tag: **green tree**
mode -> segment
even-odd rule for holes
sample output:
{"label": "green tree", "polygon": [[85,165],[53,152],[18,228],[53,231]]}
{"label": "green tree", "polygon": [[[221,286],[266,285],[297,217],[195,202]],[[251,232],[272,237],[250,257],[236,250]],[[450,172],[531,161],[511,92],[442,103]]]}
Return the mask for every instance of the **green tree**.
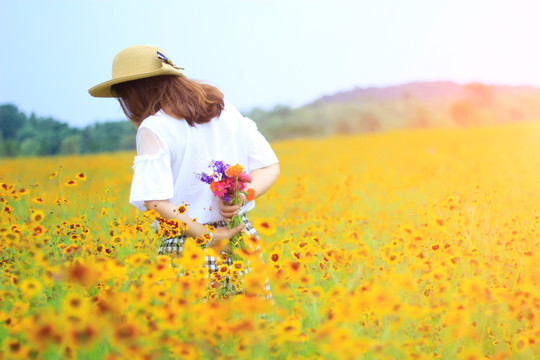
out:
{"label": "green tree", "polygon": [[76,133],[68,136],[63,139],[60,145],[59,153],[62,154],[77,154],[81,152],[82,146],[82,136],[80,133]]}
{"label": "green tree", "polygon": [[136,132],[132,125],[127,121],[119,121],[115,122],[98,123],[88,126],[82,131],[82,153],[88,153],[135,149],[135,141],[134,141]]}
{"label": "green tree", "polygon": [[18,143],[13,139],[7,139],[0,141],[0,156],[12,157],[17,156],[19,152],[18,147],[19,149]]}
{"label": "green tree", "polygon": [[2,135],[2,140],[7,139],[15,139],[18,131],[26,124],[27,118],[24,114],[20,112],[16,106],[12,104],[5,104],[0,106],[0,131]]}
{"label": "green tree", "polygon": [[18,155],[25,156],[35,156],[42,155],[43,148],[41,142],[34,138],[28,138],[26,139],[20,143],[20,146]]}

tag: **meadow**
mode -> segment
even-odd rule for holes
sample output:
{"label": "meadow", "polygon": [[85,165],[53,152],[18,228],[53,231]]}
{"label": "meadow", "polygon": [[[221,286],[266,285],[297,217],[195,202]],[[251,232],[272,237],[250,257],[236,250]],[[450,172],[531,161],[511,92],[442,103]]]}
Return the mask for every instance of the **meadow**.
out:
{"label": "meadow", "polygon": [[[1,159],[0,166],[0,284],[0,359],[245,359],[532,359],[540,353],[540,235],[540,122],[484,127],[398,131],[376,134],[279,141],[271,143],[281,162],[281,176],[272,190],[256,201],[257,207],[248,215],[259,233],[264,263],[254,251],[241,254],[253,267],[243,280],[247,293],[218,301],[211,296],[210,280],[201,269],[202,248],[189,246],[182,257],[158,256],[159,239],[150,226],[156,215],[152,212],[141,213],[128,204],[134,152],[42,158]],[[269,301],[257,295],[268,276],[274,297]],[[220,268],[220,272],[232,275],[235,269]]]}

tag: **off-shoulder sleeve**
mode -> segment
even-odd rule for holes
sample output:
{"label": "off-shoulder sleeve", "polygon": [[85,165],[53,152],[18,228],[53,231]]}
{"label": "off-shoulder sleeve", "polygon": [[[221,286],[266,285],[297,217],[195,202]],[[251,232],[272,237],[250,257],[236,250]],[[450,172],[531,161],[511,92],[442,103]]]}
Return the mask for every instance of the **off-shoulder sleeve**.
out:
{"label": "off-shoulder sleeve", "polygon": [[141,211],[147,210],[143,202],[151,200],[165,200],[173,198],[173,177],[171,169],[169,150],[162,140],[152,130],[142,127],[138,130],[136,139],[137,147],[137,156],[135,156],[133,168],[134,172],[132,182],[129,202]]}
{"label": "off-shoulder sleeve", "polygon": [[268,166],[279,162],[278,159],[266,138],[260,133],[255,122],[248,117],[244,117],[245,123],[248,128],[248,167],[250,171]]}

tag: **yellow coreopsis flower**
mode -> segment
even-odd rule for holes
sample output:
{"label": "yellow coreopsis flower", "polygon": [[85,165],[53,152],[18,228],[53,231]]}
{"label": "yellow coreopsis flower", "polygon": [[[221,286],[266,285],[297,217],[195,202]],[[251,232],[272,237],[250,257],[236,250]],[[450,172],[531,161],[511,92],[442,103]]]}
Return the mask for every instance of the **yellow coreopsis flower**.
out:
{"label": "yellow coreopsis flower", "polygon": [[31,220],[34,222],[39,222],[43,220],[45,216],[43,212],[39,210],[34,210],[32,215],[31,216]]}
{"label": "yellow coreopsis flower", "polygon": [[24,298],[31,298],[37,295],[42,291],[43,287],[41,283],[36,279],[31,278],[29,279],[25,279],[21,282],[20,289],[21,292]]}
{"label": "yellow coreopsis flower", "polygon": [[204,249],[190,241],[188,241],[192,239],[187,239],[184,244],[182,255],[179,260],[179,262],[183,269],[189,270],[201,266],[203,266],[205,259]]}

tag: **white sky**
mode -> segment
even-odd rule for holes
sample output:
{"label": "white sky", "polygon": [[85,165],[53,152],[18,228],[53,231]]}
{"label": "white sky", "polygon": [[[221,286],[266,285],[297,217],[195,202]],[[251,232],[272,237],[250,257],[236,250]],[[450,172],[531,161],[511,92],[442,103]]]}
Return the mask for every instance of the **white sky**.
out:
{"label": "white sky", "polygon": [[183,67],[187,76],[214,84],[243,112],[256,106],[270,108],[277,104],[299,106],[323,95],[360,86],[382,86],[414,81],[452,80],[461,83],[476,81],[499,84],[524,84],[540,86],[539,0],[228,0],[168,1],[116,0],[52,0],[46,1],[0,0],[0,104],[12,102],[26,113],[34,112],[39,116],[51,116],[74,125],[84,125],[97,121],[124,119],[117,100],[90,97],[87,89],[110,78],[112,58],[121,49],[136,44],[158,45],[176,65]]}

